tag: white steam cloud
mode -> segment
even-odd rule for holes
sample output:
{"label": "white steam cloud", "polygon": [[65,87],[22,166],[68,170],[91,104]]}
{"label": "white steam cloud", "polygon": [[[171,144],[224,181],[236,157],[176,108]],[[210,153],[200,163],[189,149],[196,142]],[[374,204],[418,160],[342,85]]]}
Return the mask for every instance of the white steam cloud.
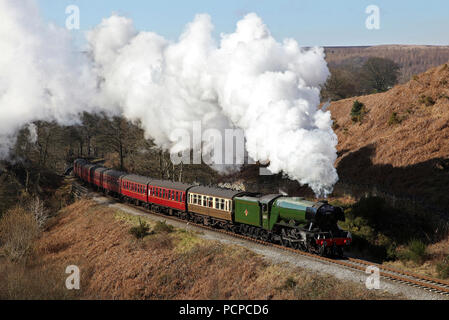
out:
{"label": "white steam cloud", "polygon": [[96,79],[92,74],[84,57],[73,48],[71,38],[66,30],[55,26],[46,24],[41,20],[38,8],[35,1],[25,0],[18,1],[0,0],[0,152],[0,158],[7,157],[10,146],[14,143],[17,130],[33,121],[40,120],[55,120],[62,124],[69,124],[75,122],[80,111],[91,111],[88,102],[93,99],[96,85]]}
{"label": "white steam cloud", "polygon": [[172,151],[179,151],[190,147],[179,142],[173,133],[177,128],[192,131],[192,121],[201,121],[203,131],[210,128],[222,131],[227,128],[240,128],[245,132],[247,152],[251,158],[265,163],[270,162],[269,170],[275,173],[282,171],[291,178],[308,185],[319,195],[326,195],[331,191],[338,178],[335,168],[337,136],[332,131],[330,113],[319,110],[319,87],[329,75],[322,48],[302,49],[294,39],[277,42],[257,15],[251,13],[238,22],[235,33],[222,35],[218,44],[211,35],[213,28],[209,15],[198,15],[187,27],[177,42],[171,42],[154,33],[136,31],[131,20],[113,15],[89,32],[87,38],[90,50],[91,66],[84,55],[74,50],[70,36],[66,30],[43,23],[34,0],[16,1],[0,0],[0,123],[0,158],[5,157],[18,129],[35,120],[55,120],[62,124],[70,124],[77,121],[79,112],[99,110],[94,106],[102,106],[104,110],[122,114],[129,119],[140,121],[147,136],[153,138],[159,146]]}
{"label": "white steam cloud", "polygon": [[201,120],[203,129],[213,128],[221,130],[234,127],[243,129],[246,137],[246,148],[250,157],[265,163],[270,162],[269,170],[275,173],[284,172],[291,178],[308,185],[319,195],[328,195],[338,178],[335,168],[337,138],[331,127],[332,123],[330,113],[319,110],[319,85],[325,82],[329,73],[322,48],[303,50],[294,39],[287,39],[282,43],[277,42],[257,14],[250,14],[238,22],[235,33],[222,35],[220,43],[216,43],[211,34],[213,28],[209,15],[203,14],[196,16],[193,22],[189,24],[177,42],[173,43],[152,32],[136,32],[131,20],[116,16],[106,19],[87,36],[99,73],[104,80],[101,88],[103,103],[120,106],[124,115],[130,119],[140,120],[148,136],[154,138],[157,144],[173,151],[177,151],[191,147],[182,145],[172,133],[176,129],[192,130],[191,122]]}

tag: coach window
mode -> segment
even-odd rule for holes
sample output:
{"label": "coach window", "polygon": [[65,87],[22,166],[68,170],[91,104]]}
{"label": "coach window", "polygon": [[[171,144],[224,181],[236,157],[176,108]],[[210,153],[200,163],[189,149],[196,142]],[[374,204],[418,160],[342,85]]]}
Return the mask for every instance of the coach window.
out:
{"label": "coach window", "polygon": [[219,209],[219,199],[218,198],[214,198],[214,207],[215,209]]}

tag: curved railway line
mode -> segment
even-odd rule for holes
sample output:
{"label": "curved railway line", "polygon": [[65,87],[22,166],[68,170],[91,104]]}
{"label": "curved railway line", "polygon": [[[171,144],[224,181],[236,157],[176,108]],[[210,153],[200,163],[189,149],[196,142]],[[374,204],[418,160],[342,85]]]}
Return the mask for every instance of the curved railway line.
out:
{"label": "curved railway line", "polygon": [[[287,247],[253,238],[245,235],[238,234],[221,229],[214,228],[188,221],[189,224],[203,229],[228,235],[234,237],[260,244],[264,246],[274,247],[282,250],[291,252],[314,259],[349,268],[353,270],[357,270],[365,273],[367,266],[373,266],[379,268],[379,275],[383,278],[388,280],[418,288],[449,297],[449,281],[430,277],[401,270],[359,259],[353,258],[337,259],[333,259]],[[146,214],[150,214],[154,215],[175,221],[181,222],[185,224],[186,220],[148,210],[141,207],[127,203],[123,204]],[[76,197],[80,198],[88,195],[89,189],[81,185],[77,182],[72,182],[72,191]],[[107,197],[116,201],[117,199],[108,195]]]}

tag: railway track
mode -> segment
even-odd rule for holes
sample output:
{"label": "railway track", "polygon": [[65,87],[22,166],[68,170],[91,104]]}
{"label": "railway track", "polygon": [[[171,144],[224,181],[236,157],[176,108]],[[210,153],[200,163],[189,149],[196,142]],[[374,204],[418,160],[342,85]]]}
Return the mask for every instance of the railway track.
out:
{"label": "railway track", "polygon": [[89,193],[89,189],[86,187],[80,185],[80,184],[72,182],[71,187],[72,185],[72,192],[76,198],[80,199],[81,198],[87,197]]}
{"label": "railway track", "polygon": [[[363,260],[354,258],[336,259],[329,258],[272,243],[228,231],[222,229],[218,229],[188,221],[190,225],[193,225],[199,228],[228,235],[234,237],[260,244],[265,246],[278,248],[278,249],[291,252],[317,260],[339,265],[353,270],[357,270],[365,273],[368,266],[373,266],[378,268],[380,277],[395,282],[418,288],[449,297],[449,281],[447,281],[405,271]],[[175,221],[186,223],[186,221],[175,216],[171,216],[148,210],[138,206],[127,203],[125,205],[137,210],[145,214],[150,214],[154,215]],[[80,198],[85,197],[89,194],[89,189],[76,182],[72,182],[72,192],[74,192],[75,196]],[[118,199],[108,196],[111,199],[116,200]]]}

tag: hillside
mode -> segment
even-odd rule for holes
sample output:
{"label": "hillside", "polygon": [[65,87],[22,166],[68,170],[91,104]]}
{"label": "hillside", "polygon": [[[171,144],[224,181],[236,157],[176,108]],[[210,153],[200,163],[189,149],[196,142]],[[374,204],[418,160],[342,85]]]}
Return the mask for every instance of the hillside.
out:
{"label": "hillside", "polygon": [[[129,232],[131,227],[139,224],[138,218],[122,211],[97,204],[93,201],[81,200],[62,210],[58,216],[41,235],[28,262],[11,263],[3,258],[0,249],[0,272],[2,279],[0,290],[0,299],[136,299],[345,299],[393,299],[398,297],[381,291],[368,291],[363,285],[339,280],[333,277],[282,264],[273,263],[240,246],[222,244],[217,241],[203,239],[198,234],[144,218],[151,228],[149,234],[144,239],[138,240]],[[64,272],[67,265],[77,265],[81,273],[80,291],[69,291],[62,285],[66,276]]]}
{"label": "hillside", "polygon": [[[332,103],[329,108],[335,121],[334,128],[339,138],[337,168],[342,182],[375,186],[397,195],[402,195],[420,200],[447,210],[449,206],[449,199],[447,195],[449,180],[449,65],[442,65],[417,76],[407,83],[395,87],[387,92],[337,101]],[[352,121],[350,114],[355,99],[365,104],[366,113],[361,123]]]}
{"label": "hillside", "polygon": [[449,61],[449,46],[436,46],[390,45],[383,45],[379,46],[342,47],[325,47],[326,59],[331,66],[348,63],[352,65],[365,59],[371,57],[379,57],[391,59],[400,65],[401,69],[401,73],[399,79],[400,83],[404,83],[408,81],[415,75],[424,72],[430,68],[440,65]]}

